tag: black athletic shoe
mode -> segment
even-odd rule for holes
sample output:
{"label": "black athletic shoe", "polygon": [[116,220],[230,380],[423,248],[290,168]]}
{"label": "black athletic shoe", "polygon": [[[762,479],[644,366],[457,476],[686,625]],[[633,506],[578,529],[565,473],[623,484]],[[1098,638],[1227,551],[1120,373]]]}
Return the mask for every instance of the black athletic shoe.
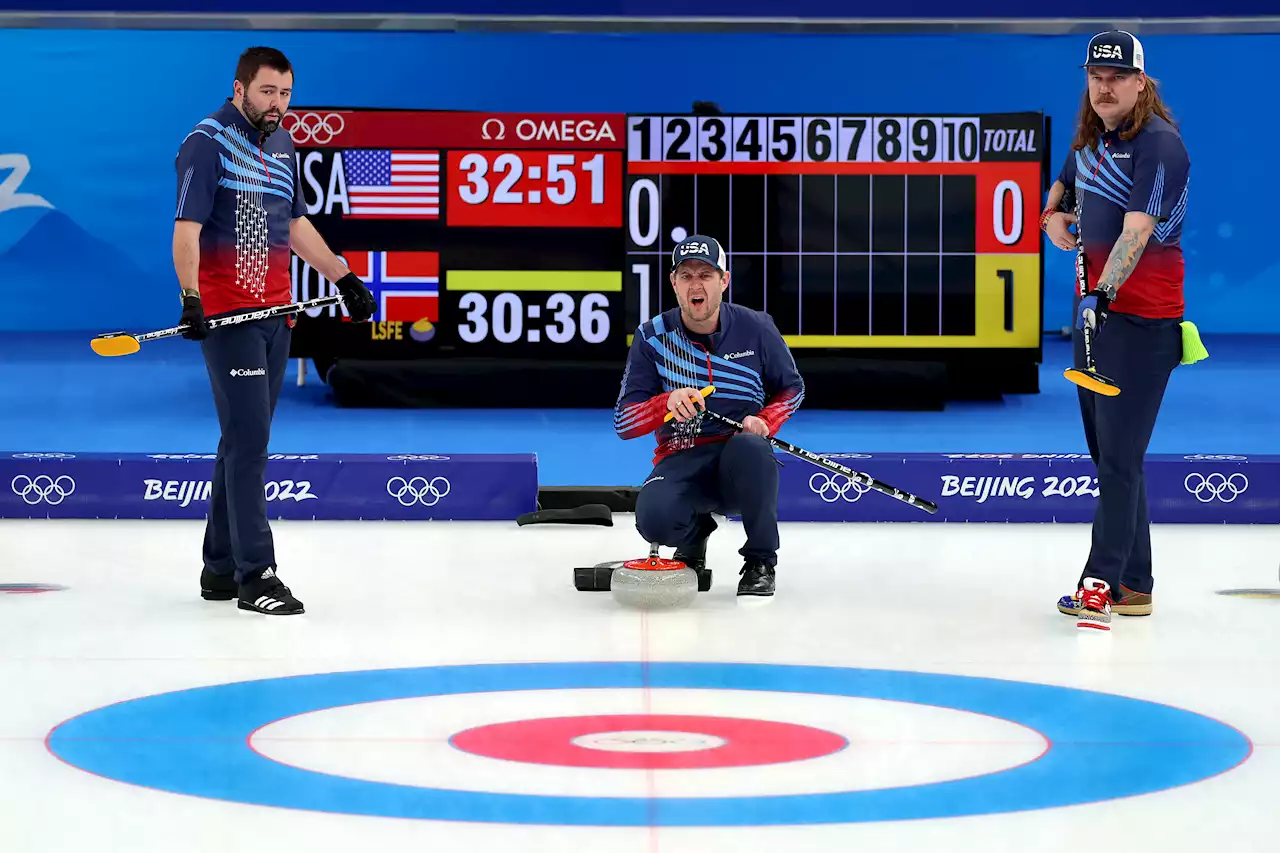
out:
{"label": "black athletic shoe", "polygon": [[289,588],[282,583],[276,575],[274,567],[266,567],[258,576],[251,579],[246,578],[239,588],[238,608],[267,615],[293,615],[305,613],[302,602],[294,598]]}
{"label": "black athletic shoe", "polygon": [[202,599],[213,601],[223,601],[235,599],[238,595],[239,587],[234,578],[234,573],[224,574],[216,574],[206,567],[202,570],[200,582]]}
{"label": "black athletic shoe", "polygon": [[759,596],[772,596],[775,591],[775,569],[749,559],[744,565],[740,573],[742,577],[736,593],[740,596],[746,595]]}
{"label": "black athletic shoe", "polygon": [[690,568],[694,569],[697,575],[699,591],[705,592],[711,588],[712,572],[706,568],[706,554],[709,537],[716,527],[714,521],[708,516],[702,519],[702,534],[692,545],[676,549],[673,558],[682,562]]}

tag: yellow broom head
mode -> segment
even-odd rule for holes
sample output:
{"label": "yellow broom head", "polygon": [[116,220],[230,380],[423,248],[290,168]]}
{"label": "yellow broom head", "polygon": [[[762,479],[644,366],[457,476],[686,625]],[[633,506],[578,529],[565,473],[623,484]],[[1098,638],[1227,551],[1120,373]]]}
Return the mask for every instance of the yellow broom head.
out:
{"label": "yellow broom head", "polygon": [[100,356],[112,357],[128,355],[139,351],[140,345],[134,336],[124,333],[117,333],[97,337],[91,340],[91,349]]}
{"label": "yellow broom head", "polygon": [[1114,381],[1094,371],[1074,368],[1069,368],[1063,372],[1065,378],[1082,388],[1104,396],[1118,396],[1121,390]]}

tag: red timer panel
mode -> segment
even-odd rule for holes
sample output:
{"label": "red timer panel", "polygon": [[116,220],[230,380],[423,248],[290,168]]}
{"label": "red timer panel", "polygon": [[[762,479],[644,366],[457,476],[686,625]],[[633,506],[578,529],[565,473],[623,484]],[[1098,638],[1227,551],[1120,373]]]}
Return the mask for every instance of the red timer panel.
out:
{"label": "red timer panel", "polygon": [[448,152],[445,183],[448,189],[447,218],[448,226],[515,227],[583,227],[622,228],[623,157],[621,151],[455,150]]}

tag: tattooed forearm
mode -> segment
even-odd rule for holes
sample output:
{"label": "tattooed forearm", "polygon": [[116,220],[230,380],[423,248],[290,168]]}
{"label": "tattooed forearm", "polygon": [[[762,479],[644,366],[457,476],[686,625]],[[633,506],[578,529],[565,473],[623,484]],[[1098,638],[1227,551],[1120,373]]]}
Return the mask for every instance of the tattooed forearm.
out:
{"label": "tattooed forearm", "polygon": [[1112,297],[1129,277],[1143,253],[1147,241],[1139,228],[1126,228],[1115,244],[1100,277],[1097,288]]}

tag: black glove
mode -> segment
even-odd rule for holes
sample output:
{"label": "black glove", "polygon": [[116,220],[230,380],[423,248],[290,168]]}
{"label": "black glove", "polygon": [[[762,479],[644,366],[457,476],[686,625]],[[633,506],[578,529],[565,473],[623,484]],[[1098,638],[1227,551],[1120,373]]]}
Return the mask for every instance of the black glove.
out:
{"label": "black glove", "polygon": [[182,301],[183,310],[180,319],[180,325],[189,325],[190,329],[182,334],[185,339],[198,341],[206,338],[210,330],[203,310],[201,298],[195,295],[184,295]]}
{"label": "black glove", "polygon": [[1095,288],[1087,293],[1080,301],[1077,308],[1076,328],[1082,330],[1087,327],[1093,335],[1099,332],[1106,321],[1110,300],[1106,291]]}
{"label": "black glove", "polygon": [[370,319],[377,309],[377,305],[370,291],[360,279],[353,273],[348,273],[336,282],[335,285],[343,297],[344,304],[349,315],[354,322],[363,322]]}

